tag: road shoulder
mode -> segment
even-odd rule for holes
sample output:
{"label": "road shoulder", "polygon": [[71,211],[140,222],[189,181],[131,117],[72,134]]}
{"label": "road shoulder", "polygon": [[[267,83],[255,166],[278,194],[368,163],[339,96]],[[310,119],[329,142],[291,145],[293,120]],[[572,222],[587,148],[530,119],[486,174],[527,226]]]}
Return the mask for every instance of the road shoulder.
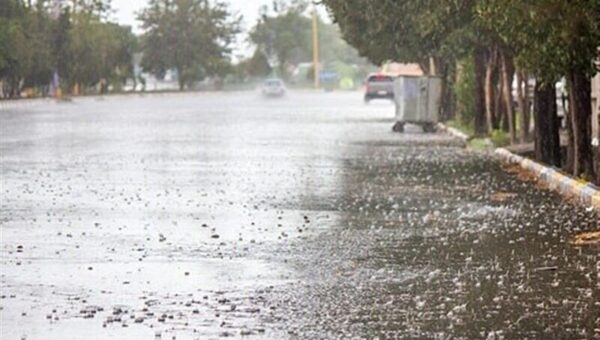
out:
{"label": "road shoulder", "polygon": [[[513,153],[505,148],[495,148],[494,155],[503,163],[516,165],[531,174],[538,180],[545,185],[551,190],[559,193],[566,198],[572,198],[584,205],[600,211],[600,188],[591,183],[575,179],[565,174],[559,170],[552,168],[525,157]],[[447,133],[461,140],[465,141],[469,140],[469,136],[458,130],[440,123],[439,130]]]}

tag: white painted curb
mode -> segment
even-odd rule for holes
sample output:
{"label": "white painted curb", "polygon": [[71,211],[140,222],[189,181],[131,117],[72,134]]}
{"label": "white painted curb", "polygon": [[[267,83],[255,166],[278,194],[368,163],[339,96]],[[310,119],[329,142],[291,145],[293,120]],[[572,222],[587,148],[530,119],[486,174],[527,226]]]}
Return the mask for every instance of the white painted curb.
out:
{"label": "white painted curb", "polygon": [[502,148],[497,148],[494,153],[503,161],[510,164],[516,164],[535,175],[539,180],[547,185],[550,189],[567,196],[571,196],[576,198],[585,205],[593,207],[600,211],[600,188],[590,183],[578,181],[566,175],[555,169],[546,166],[521,156],[514,154],[506,149]]}
{"label": "white painted curb", "polygon": [[438,123],[438,130],[443,131],[455,137],[461,139],[464,143],[468,142],[469,138],[469,136],[462,132],[454,128],[446,126],[446,125],[442,123]]}

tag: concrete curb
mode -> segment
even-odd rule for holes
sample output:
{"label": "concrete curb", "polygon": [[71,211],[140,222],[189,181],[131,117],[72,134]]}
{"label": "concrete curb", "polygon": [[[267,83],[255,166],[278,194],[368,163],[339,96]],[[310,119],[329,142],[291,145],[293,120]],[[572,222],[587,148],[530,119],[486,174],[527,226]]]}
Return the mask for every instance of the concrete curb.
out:
{"label": "concrete curb", "polygon": [[[600,188],[590,183],[578,181],[570,177],[555,169],[546,166],[524,157],[515,154],[504,148],[496,148],[494,153],[502,161],[506,163],[519,165],[522,168],[531,173],[542,182],[548,186],[550,190],[556,191],[565,196],[575,197],[580,202],[585,205],[590,206],[600,211]],[[438,129],[460,139],[466,143],[470,137],[458,130],[447,126],[442,123],[438,123]]]}
{"label": "concrete curb", "polygon": [[578,181],[566,175],[555,169],[546,166],[521,156],[514,154],[506,149],[502,148],[497,148],[494,152],[504,163],[515,164],[530,172],[542,182],[546,184],[551,190],[556,191],[566,196],[571,196],[577,198],[582,204],[593,207],[600,211],[600,188],[590,183]]}
{"label": "concrete curb", "polygon": [[455,137],[461,139],[464,143],[468,142],[469,138],[469,136],[455,128],[449,127],[442,123],[438,123],[437,128],[441,131],[445,132]]}

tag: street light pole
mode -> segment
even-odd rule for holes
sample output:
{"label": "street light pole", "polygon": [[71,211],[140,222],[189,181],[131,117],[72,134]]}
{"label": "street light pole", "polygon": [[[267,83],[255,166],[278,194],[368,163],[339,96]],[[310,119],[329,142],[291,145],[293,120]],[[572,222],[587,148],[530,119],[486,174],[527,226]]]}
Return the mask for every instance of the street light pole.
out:
{"label": "street light pole", "polygon": [[317,13],[316,9],[313,4],[312,18],[313,48],[313,60],[314,82],[314,86],[317,90],[320,86],[319,69],[319,41]]}

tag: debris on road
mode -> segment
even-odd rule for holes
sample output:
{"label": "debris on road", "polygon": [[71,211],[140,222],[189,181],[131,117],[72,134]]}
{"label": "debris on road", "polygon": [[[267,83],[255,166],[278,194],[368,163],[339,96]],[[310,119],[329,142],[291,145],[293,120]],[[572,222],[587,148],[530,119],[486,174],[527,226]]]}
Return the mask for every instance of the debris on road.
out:
{"label": "debris on road", "polygon": [[577,246],[594,245],[600,245],[600,231],[596,231],[594,232],[587,232],[576,235],[574,240],[572,244]]}

